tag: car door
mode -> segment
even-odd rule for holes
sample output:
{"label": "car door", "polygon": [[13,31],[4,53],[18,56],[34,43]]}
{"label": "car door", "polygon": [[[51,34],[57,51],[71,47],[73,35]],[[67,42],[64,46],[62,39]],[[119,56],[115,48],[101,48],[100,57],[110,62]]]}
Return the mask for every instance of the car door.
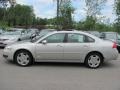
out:
{"label": "car door", "polygon": [[59,34],[54,34],[49,36],[41,41],[41,42],[36,45],[36,54],[37,60],[54,60],[59,59],[59,60],[63,59],[63,51],[64,45],[63,41],[64,41],[65,34],[61,33],[57,33]]}
{"label": "car door", "polygon": [[64,48],[64,59],[67,60],[75,60],[73,61],[77,60],[77,61],[83,58],[89,50],[90,46],[90,44],[85,42],[87,36],[80,34],[72,33],[70,33],[66,36],[68,36],[67,41],[67,43],[65,43]]}

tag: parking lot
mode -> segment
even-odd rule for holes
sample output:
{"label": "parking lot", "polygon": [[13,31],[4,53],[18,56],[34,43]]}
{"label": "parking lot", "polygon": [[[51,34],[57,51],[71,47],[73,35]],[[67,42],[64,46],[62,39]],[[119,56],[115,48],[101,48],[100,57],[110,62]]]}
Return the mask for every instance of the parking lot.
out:
{"label": "parking lot", "polygon": [[66,63],[37,63],[29,67],[20,67],[16,65],[11,62],[6,61],[2,56],[2,50],[0,50],[0,90],[120,90],[120,57],[115,61],[106,62],[103,66],[97,69],[91,69],[87,68],[82,64],[70,63],[72,64]]}

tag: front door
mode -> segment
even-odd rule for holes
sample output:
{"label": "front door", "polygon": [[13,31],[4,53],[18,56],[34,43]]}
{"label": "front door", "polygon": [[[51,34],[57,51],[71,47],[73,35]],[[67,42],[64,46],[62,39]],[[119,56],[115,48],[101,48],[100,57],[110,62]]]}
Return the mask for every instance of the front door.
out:
{"label": "front door", "polygon": [[[65,34],[60,34],[62,33],[58,34],[54,34],[50,36],[49,36],[36,45],[36,51],[35,49],[36,53],[37,60],[55,60],[59,59],[59,60],[63,59],[63,54],[64,44],[64,40]],[[47,42],[45,43],[40,43],[44,41],[45,41]]]}

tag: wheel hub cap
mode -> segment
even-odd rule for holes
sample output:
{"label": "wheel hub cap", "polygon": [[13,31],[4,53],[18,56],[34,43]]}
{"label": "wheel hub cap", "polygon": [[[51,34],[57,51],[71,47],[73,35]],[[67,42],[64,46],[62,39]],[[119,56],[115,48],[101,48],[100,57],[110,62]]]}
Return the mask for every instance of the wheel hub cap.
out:
{"label": "wheel hub cap", "polygon": [[88,63],[90,67],[95,67],[99,66],[99,65],[101,61],[99,56],[97,55],[91,55],[88,60]]}
{"label": "wheel hub cap", "polygon": [[18,64],[23,65],[27,65],[29,62],[29,56],[28,55],[24,53],[20,53],[19,55],[18,53],[17,60]]}

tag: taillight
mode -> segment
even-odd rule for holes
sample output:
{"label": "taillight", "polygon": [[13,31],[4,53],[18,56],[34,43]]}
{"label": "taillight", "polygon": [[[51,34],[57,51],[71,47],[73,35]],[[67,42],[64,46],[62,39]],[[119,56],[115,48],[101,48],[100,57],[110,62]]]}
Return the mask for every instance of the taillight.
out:
{"label": "taillight", "polygon": [[112,48],[117,48],[117,46],[116,42],[114,42]]}

